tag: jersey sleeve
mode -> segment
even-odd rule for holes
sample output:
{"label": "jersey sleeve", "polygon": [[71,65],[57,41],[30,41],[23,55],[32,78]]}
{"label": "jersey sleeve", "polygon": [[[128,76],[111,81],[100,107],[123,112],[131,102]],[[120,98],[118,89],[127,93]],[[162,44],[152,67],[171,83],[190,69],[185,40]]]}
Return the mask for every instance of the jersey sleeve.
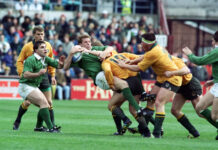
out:
{"label": "jersey sleeve", "polygon": [[217,59],[218,57],[218,49],[214,49],[216,50],[213,50],[207,54],[203,56],[199,57],[200,56],[195,56],[194,54],[188,55],[190,61],[194,63],[195,64],[200,65],[204,65],[211,64],[218,61]]}
{"label": "jersey sleeve", "polygon": [[46,57],[46,62],[48,63],[48,67],[52,67],[57,68],[58,66],[58,61],[53,59],[49,57]]}
{"label": "jersey sleeve", "polygon": [[103,71],[104,69],[106,79],[108,83],[108,84],[111,88],[112,85],[114,85],[113,77],[113,73],[112,72],[110,63],[106,62],[108,61],[103,61],[102,66]]}
{"label": "jersey sleeve", "polygon": [[26,60],[28,56],[25,54],[27,54],[28,46],[24,46],[21,51],[17,59],[16,66],[18,75],[21,76],[24,68],[24,60]]}
{"label": "jersey sleeve", "polygon": [[[54,67],[50,66],[48,66],[48,73],[53,77],[55,77],[55,73],[56,69]],[[49,51],[48,57],[52,58],[53,60],[53,50],[51,44],[47,42],[47,44]]]}

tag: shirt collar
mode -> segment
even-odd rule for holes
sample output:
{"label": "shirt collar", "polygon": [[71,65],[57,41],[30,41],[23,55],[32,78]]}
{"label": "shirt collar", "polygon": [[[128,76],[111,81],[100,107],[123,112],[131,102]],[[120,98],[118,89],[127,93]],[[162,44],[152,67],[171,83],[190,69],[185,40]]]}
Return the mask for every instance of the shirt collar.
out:
{"label": "shirt collar", "polygon": [[215,45],[215,48],[218,48],[218,45]]}
{"label": "shirt collar", "polygon": [[42,61],[42,57],[40,56],[36,53],[34,53],[34,56],[38,59],[36,60],[40,60],[41,59]]}

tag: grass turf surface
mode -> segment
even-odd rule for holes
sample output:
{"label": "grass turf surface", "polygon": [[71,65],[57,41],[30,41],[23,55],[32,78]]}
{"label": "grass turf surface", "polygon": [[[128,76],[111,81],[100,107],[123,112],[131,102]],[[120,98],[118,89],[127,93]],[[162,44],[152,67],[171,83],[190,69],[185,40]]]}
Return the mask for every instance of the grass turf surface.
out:
{"label": "grass turf surface", "polygon": [[[115,126],[111,114],[107,109],[107,101],[54,101],[54,108],[56,123],[57,124],[62,126],[62,133],[37,133],[32,130],[35,126],[38,108],[32,105],[24,116],[19,131],[12,131],[12,125],[16,117],[19,106],[22,101],[14,101],[0,100],[0,150],[52,150],[82,150],[80,149],[89,150],[119,150],[123,149],[128,150],[139,150],[143,149],[160,150],[167,150],[171,149],[182,150],[186,149],[199,150],[216,150],[218,147],[217,141],[215,139],[216,133],[216,129],[213,127],[203,119],[199,118],[195,113],[190,103],[186,103],[182,111],[187,115],[189,119],[195,126],[201,134],[200,138],[194,139],[188,139],[187,137],[188,133],[177,121],[170,113],[171,102],[166,105],[166,117],[164,123],[164,132],[165,130],[164,138],[160,139],[146,139],[140,136],[139,134],[133,135],[127,132],[124,136],[114,136],[111,134],[115,132]],[[130,126],[134,128],[137,124],[128,111],[127,102],[123,106],[124,111],[131,119],[134,123]],[[153,125],[149,125],[152,132]]]}

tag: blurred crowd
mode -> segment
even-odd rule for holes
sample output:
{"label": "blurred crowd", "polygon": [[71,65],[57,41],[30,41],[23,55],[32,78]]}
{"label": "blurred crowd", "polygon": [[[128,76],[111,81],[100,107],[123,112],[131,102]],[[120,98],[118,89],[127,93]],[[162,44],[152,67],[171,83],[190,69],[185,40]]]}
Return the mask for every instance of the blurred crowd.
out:
{"label": "blurred crowd", "polygon": [[[155,28],[153,24],[147,24],[147,18],[144,14],[140,19],[133,22],[131,21],[127,21],[125,15],[115,16],[111,16],[104,10],[100,18],[95,18],[92,13],[89,13],[87,18],[82,18],[82,12],[77,12],[74,18],[67,18],[64,14],[57,18],[50,20],[45,20],[45,13],[35,13],[33,17],[25,13],[25,9],[16,8],[19,15],[14,13],[13,10],[9,10],[7,14],[1,18],[0,23],[0,75],[17,75],[15,64],[18,56],[24,44],[32,40],[32,30],[34,26],[41,25],[45,30],[45,40],[52,44],[54,57],[57,58],[62,55],[67,55],[71,49],[71,47],[78,44],[77,37],[82,34],[89,34],[92,38],[93,41],[98,40],[103,44],[113,46],[119,52],[127,52],[137,54],[142,54],[144,53],[140,44],[140,38],[142,34],[149,33],[162,34],[161,28]],[[84,71],[76,67],[66,71],[61,70],[57,71],[57,78],[58,84],[70,85],[70,80],[73,78],[88,78]],[[194,76],[198,77],[202,81],[207,80],[210,76],[211,72],[210,67],[207,68],[191,64],[188,65],[191,69]],[[150,80],[155,79],[155,75],[149,67],[145,72],[141,72],[142,79]]]}

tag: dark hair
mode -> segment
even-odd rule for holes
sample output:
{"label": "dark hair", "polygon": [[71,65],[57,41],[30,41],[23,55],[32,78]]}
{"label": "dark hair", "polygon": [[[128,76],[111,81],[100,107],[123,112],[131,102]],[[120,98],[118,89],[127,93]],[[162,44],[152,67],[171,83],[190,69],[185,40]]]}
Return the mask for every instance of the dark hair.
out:
{"label": "dark hair", "polygon": [[218,31],[216,31],[214,35],[213,36],[213,37],[216,43],[217,41],[218,43]]}
{"label": "dark hair", "polygon": [[44,32],[44,28],[40,26],[35,26],[33,30],[33,34],[35,34],[38,30],[40,32]]}
{"label": "dark hair", "polygon": [[45,44],[45,42],[43,41],[36,41],[34,44],[33,48],[35,53],[36,49],[38,49],[41,44]]}
{"label": "dark hair", "polygon": [[156,39],[155,34],[151,33],[146,33],[142,35],[142,39],[143,38],[146,40],[151,41],[155,41]]}
{"label": "dark hair", "polygon": [[90,38],[91,39],[89,35],[85,34],[78,37],[78,43],[81,44],[83,39],[86,38]]}

